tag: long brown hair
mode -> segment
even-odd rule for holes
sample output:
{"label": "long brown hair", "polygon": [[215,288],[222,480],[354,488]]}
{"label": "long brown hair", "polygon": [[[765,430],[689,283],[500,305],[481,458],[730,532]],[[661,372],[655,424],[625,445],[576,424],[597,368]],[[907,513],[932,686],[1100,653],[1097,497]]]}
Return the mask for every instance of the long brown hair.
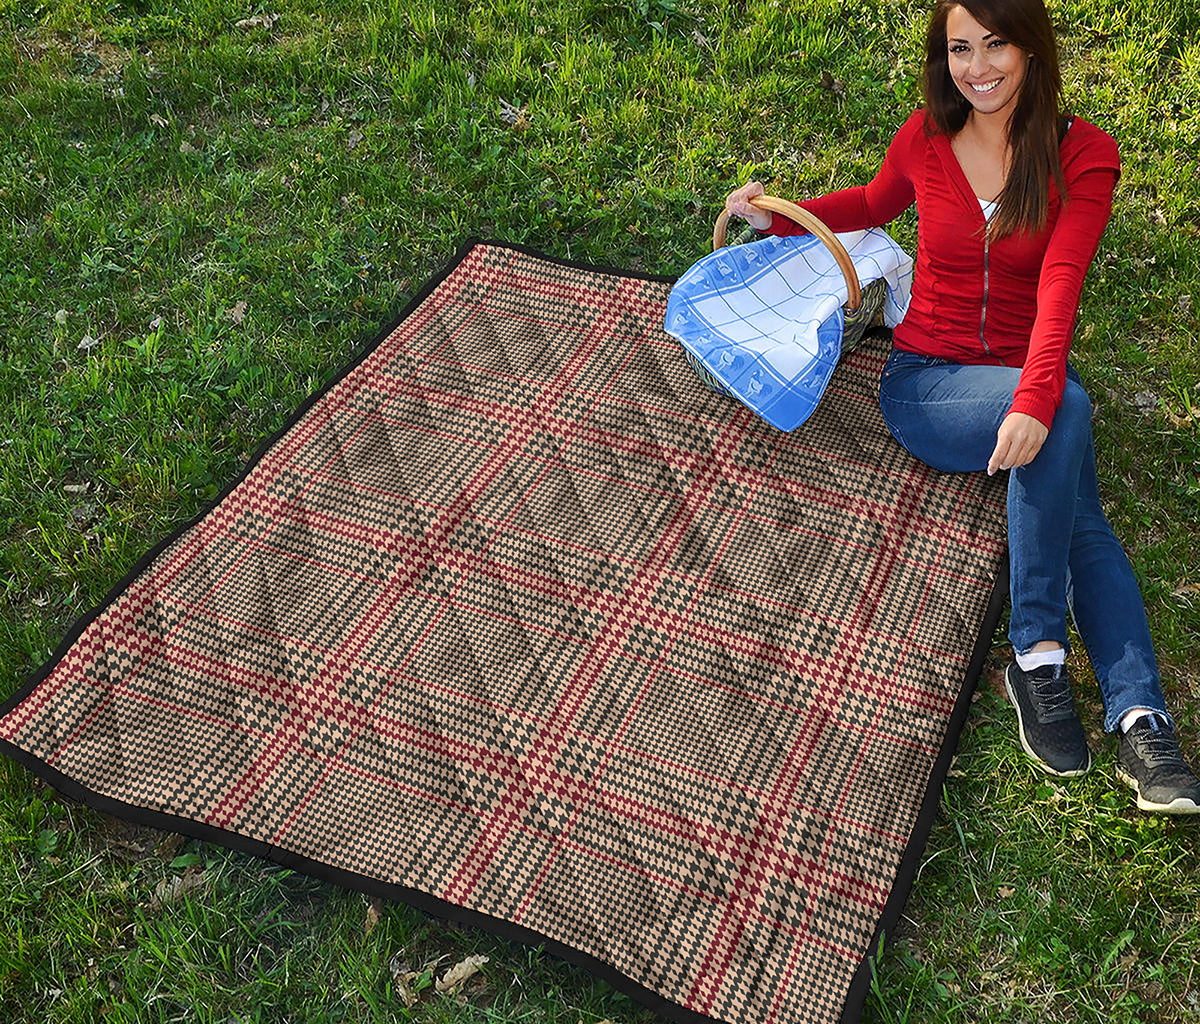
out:
{"label": "long brown hair", "polygon": [[1011,150],[1010,171],[987,229],[993,238],[1019,232],[1038,233],[1047,223],[1050,176],[1054,177],[1061,201],[1066,202],[1066,188],[1058,149],[1067,122],[1062,112],[1062,87],[1055,36],[1043,0],[939,0],[928,25],[923,88],[927,116],[926,131],[953,135],[962,129],[972,108],[968,99],[960,92],[950,75],[946,28],[949,11],[959,5],[989,31],[1031,55],[1014,108],[1008,122],[1008,139]]}

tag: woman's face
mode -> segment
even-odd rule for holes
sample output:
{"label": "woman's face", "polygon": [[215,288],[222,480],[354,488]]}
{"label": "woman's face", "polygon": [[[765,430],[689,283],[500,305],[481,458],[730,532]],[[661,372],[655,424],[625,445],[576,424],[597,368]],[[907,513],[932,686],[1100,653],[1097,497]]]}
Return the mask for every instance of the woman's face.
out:
{"label": "woman's face", "polygon": [[982,25],[962,6],[956,6],[949,11],[946,26],[949,70],[954,83],[979,115],[992,115],[1002,113],[1007,118],[1019,94],[1029,60],[1028,55],[1019,47],[996,35]]}

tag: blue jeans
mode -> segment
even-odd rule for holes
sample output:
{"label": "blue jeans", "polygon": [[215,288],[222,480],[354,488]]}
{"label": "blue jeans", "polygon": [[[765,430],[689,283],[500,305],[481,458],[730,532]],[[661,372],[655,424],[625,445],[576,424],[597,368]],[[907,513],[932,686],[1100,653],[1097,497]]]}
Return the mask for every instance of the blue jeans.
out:
{"label": "blue jeans", "polygon": [[[1098,679],[1105,709],[1105,729],[1113,732],[1125,712],[1141,706],[1167,715],[1142,596],[1131,566],[1100,506],[1091,429],[1091,404],[1076,372],[1069,367],[1062,401],[1044,445],[1030,464],[1010,470],[1007,495],[1011,611],[1009,636],[1016,653],[1028,653],[1039,641],[1054,641],[1067,647],[1067,615],[1069,607]],[[1020,368],[986,365],[970,365],[894,350],[882,373],[880,399],[884,419],[897,441],[920,461],[947,473],[985,470],[1019,379]]]}

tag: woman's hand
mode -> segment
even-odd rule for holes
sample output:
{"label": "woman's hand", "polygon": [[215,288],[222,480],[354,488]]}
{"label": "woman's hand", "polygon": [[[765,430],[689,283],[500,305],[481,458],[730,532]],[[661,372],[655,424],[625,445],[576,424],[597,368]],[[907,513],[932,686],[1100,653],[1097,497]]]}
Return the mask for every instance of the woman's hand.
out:
{"label": "woman's hand", "polygon": [[998,431],[996,446],[988,462],[987,473],[992,476],[998,469],[1010,469],[1025,465],[1032,461],[1040,450],[1049,432],[1047,427],[1034,417],[1020,412],[1012,412],[1005,417]]}
{"label": "woman's hand", "polygon": [[750,198],[764,194],[764,187],[760,182],[752,180],[731,193],[726,198],[725,209],[732,216],[741,217],[747,221],[758,231],[767,231],[773,222],[773,212],[757,209],[748,202]]}

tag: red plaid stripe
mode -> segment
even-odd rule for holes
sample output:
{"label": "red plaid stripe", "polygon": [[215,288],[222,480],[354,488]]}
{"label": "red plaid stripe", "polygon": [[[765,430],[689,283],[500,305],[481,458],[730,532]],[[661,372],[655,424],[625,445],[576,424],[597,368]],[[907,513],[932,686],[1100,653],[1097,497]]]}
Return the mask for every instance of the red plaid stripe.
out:
{"label": "red plaid stripe", "polygon": [[729,1021],[835,1020],[895,879],[1003,552],[1003,496],[995,480],[937,474],[912,462],[885,433],[874,396],[884,349],[870,342],[845,359],[815,417],[793,435],[781,435],[697,383],[661,327],[667,285],[558,264],[500,246],[479,245],[357,366],[326,391],[203,521],[173,542],[93,620],[38,686],[0,720],[0,735],[99,794],[220,827],[343,870],[403,885],[533,930],[611,964],[632,981],[690,1009]]}

